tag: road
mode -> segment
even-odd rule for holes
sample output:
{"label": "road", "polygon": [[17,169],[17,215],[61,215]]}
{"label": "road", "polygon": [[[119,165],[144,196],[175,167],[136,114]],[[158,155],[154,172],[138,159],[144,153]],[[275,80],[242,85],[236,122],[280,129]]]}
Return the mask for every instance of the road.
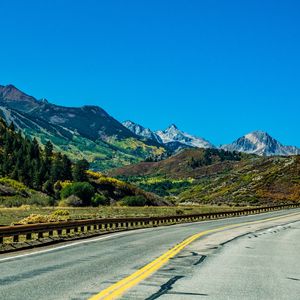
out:
{"label": "road", "polygon": [[127,293],[123,299],[144,299],[151,300],[158,299],[165,300],[204,299],[217,300],[222,299],[239,300],[243,299],[284,300],[300,300],[300,222],[294,222],[287,225],[282,225],[248,234],[223,245],[211,249],[201,256],[196,255],[199,251],[203,254],[203,245],[195,243],[188,247],[178,256],[163,268]]}
{"label": "road", "polygon": [[[88,299],[103,290],[138,270],[166,252],[180,242],[195,234],[209,230],[216,230],[215,234],[211,232],[190,244],[185,249],[169,261],[172,263],[178,261],[182,255],[188,253],[183,263],[188,265],[186,272],[192,266],[205,266],[204,253],[212,251],[222,243],[239,235],[260,230],[267,227],[290,223],[300,219],[300,209],[294,209],[289,211],[283,211],[243,217],[155,228],[151,228],[113,234],[96,238],[14,254],[0,256],[0,299]],[[137,281],[138,285],[129,290],[124,291],[122,298],[127,299],[176,299],[174,294],[170,294],[168,289],[170,285],[183,284],[179,289],[194,291],[188,284],[197,285],[205,278],[213,280],[211,276],[196,273],[185,282],[184,275],[174,275],[174,270],[169,267],[169,263],[144,281]],[[224,280],[222,289],[215,295],[216,299],[223,299],[230,296],[220,297],[228,284],[232,285],[229,277]],[[211,292],[190,292],[189,299],[209,296]],[[295,278],[286,281],[297,285],[299,289],[298,275],[291,272],[289,276]],[[217,260],[212,263],[212,275],[218,269],[222,269]],[[228,244],[234,244],[237,255],[241,238]],[[213,281],[207,281],[207,289],[212,289],[214,285]],[[188,294],[179,294],[177,299],[187,299]],[[258,221],[280,216],[283,217],[263,222]],[[218,273],[219,282],[222,282],[223,273]],[[225,226],[233,226],[230,228],[216,229]],[[248,222],[257,221],[254,226]],[[191,254],[191,249],[196,247],[197,249]],[[252,264],[244,259],[242,263]],[[260,299],[253,294],[253,299]],[[297,253],[292,253],[293,259]],[[232,224],[241,224],[236,227]],[[221,255],[226,255],[226,250]],[[279,253],[284,249],[278,249]],[[254,285],[259,283],[257,279]],[[240,264],[237,259],[236,265]],[[164,276],[160,276],[165,271]],[[159,275],[159,279],[154,277]],[[245,267],[246,271],[250,270]]]}

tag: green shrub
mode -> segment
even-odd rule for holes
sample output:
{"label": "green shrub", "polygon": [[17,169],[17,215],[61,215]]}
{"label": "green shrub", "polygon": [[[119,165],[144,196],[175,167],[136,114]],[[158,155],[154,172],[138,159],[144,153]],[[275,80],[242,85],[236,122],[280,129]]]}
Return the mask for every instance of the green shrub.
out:
{"label": "green shrub", "polygon": [[75,182],[63,188],[60,193],[62,199],[65,199],[73,195],[73,196],[77,196],[81,201],[82,199],[82,204],[83,206],[87,206],[91,204],[91,200],[92,198],[95,194],[95,190],[93,186],[90,183],[86,182]]}
{"label": "green shrub", "polygon": [[5,197],[0,197],[0,205],[4,206],[5,207],[19,207],[23,205],[36,206],[50,206],[54,205],[54,199],[48,196],[41,193],[35,193],[31,195],[30,194],[30,198],[23,197],[18,195]]}
{"label": "green shrub", "polygon": [[140,195],[136,196],[127,196],[122,199],[123,204],[129,206],[145,206],[147,204],[147,200],[144,196]]}
{"label": "green shrub", "polygon": [[110,205],[110,200],[106,197],[103,195],[96,193],[92,199],[91,200],[92,207],[93,206],[106,205]]}

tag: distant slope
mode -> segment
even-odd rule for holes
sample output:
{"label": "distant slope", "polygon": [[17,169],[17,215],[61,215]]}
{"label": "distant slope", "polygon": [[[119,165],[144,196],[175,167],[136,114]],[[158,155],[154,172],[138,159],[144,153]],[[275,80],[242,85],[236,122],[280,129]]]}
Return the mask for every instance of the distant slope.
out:
{"label": "distant slope", "polygon": [[157,162],[141,163],[111,171],[110,175],[116,176],[138,185],[149,191],[155,192],[163,196],[173,196],[175,201],[188,203],[192,202],[199,203],[229,203],[237,205],[286,203],[284,202],[300,201],[300,156],[278,157],[274,156],[270,157],[263,157],[235,152],[228,152],[223,150],[211,149],[192,149],[186,150],[163,161]]}
{"label": "distant slope", "polygon": [[7,123],[14,122],[17,128],[21,130],[27,135],[35,137],[43,144],[48,139],[54,144],[57,150],[69,154],[71,158],[76,159],[85,158],[90,162],[93,169],[98,170],[121,166],[142,160],[150,156],[157,156],[162,155],[165,151],[164,147],[149,140],[142,139],[133,133],[99,107],[95,106],[71,107],[58,106],[50,103],[46,100],[38,100],[22,92],[12,85],[0,86],[0,116],[4,118]]}
{"label": "distant slope", "polygon": [[222,148],[231,151],[236,151],[255,154],[263,156],[281,155],[285,156],[294,155],[300,154],[300,149],[296,147],[292,146],[285,146],[272,137],[268,133],[261,131],[254,131],[238,139],[231,144],[223,145]]}
{"label": "distant slope", "polygon": [[181,201],[185,202],[194,201],[204,203],[231,203],[243,205],[256,204],[273,204],[291,202],[300,202],[300,156],[291,156],[289,157],[266,157],[243,161],[239,163],[229,172],[220,173],[199,181],[196,185],[189,190],[183,192],[180,196]]}

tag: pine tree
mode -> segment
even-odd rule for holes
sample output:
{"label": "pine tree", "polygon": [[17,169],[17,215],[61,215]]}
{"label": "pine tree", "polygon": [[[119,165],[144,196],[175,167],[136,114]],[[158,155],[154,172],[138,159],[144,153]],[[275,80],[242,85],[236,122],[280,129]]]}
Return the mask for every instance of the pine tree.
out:
{"label": "pine tree", "polygon": [[83,159],[78,161],[74,164],[72,172],[73,180],[77,182],[81,182],[86,181],[88,180],[86,172],[88,170],[89,166],[89,164],[87,160]]}
{"label": "pine tree", "polygon": [[70,159],[65,155],[63,155],[62,160],[62,176],[64,179],[65,180],[72,180],[72,163]]}

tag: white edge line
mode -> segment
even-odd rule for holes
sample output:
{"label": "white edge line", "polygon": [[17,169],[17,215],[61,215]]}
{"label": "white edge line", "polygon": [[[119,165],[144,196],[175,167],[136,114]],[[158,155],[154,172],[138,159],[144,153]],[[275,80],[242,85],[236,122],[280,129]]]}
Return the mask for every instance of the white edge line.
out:
{"label": "white edge line", "polygon": [[78,245],[83,244],[89,243],[96,242],[100,240],[104,240],[116,237],[116,236],[127,235],[134,232],[120,232],[122,233],[117,233],[110,235],[104,236],[96,238],[92,238],[87,240],[84,240],[76,242],[72,242],[69,244],[64,245],[60,246],[57,246],[53,248],[42,250],[38,250],[34,252],[22,254],[21,255],[11,256],[3,258],[0,259],[0,262],[16,259],[24,257],[36,255],[51,252],[56,251],[62,249],[67,248]]}

